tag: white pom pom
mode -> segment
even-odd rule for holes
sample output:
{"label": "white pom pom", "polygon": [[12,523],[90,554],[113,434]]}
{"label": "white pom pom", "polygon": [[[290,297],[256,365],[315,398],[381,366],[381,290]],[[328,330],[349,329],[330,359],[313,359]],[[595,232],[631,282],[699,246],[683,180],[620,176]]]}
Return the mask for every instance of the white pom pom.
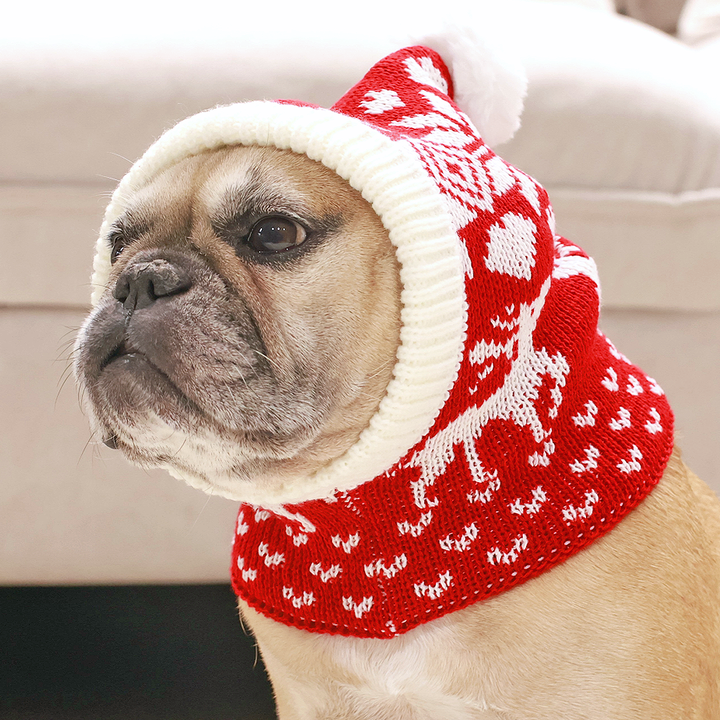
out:
{"label": "white pom pom", "polygon": [[514,43],[508,32],[505,23],[478,17],[473,21],[469,19],[461,25],[448,25],[445,31],[419,39],[419,43],[432,49],[439,53],[448,67],[453,78],[456,103],[470,118],[487,144],[493,147],[509,140],[518,129],[527,87],[527,79],[519,52],[513,52]]}

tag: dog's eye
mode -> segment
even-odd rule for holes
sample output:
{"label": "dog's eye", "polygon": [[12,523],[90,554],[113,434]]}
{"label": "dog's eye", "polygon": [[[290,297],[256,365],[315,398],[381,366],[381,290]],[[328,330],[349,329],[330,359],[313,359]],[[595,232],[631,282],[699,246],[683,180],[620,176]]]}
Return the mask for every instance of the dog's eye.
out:
{"label": "dog's eye", "polygon": [[251,249],[263,253],[276,253],[286,251],[298,246],[304,242],[307,236],[305,228],[295,221],[289,218],[281,216],[270,216],[261,219],[253,226],[247,238],[247,243]]}
{"label": "dog's eye", "polygon": [[125,237],[119,233],[114,233],[109,237],[109,241],[111,248],[111,264],[114,264],[119,257],[121,255],[127,244]]}

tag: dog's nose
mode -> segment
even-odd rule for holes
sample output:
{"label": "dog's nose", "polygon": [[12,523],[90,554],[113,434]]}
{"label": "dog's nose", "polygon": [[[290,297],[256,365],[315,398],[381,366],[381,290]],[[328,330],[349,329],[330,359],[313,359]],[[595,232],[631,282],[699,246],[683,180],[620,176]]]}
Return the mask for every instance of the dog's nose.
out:
{"label": "dog's nose", "polygon": [[154,259],[150,261],[133,263],[126,268],[119,277],[114,288],[113,295],[122,304],[128,313],[150,306],[159,298],[181,293],[190,288],[191,282],[187,273],[181,268],[165,259]]}

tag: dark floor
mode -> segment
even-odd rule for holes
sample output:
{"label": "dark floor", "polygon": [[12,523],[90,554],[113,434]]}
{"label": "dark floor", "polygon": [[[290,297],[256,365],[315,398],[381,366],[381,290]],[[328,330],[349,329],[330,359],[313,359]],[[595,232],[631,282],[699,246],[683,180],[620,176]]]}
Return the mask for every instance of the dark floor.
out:
{"label": "dark floor", "polygon": [[151,586],[44,588],[0,588],[0,720],[270,720],[275,718],[270,686],[251,637],[244,634],[236,613],[235,600],[229,585]]}

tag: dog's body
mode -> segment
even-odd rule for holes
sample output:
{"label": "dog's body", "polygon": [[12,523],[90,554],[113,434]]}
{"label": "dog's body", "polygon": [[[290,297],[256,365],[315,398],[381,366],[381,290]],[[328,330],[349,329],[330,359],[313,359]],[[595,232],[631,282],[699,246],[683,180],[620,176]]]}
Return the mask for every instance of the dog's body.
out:
{"label": "dog's body", "polygon": [[[77,372],[103,439],[139,464],[167,467],[212,493],[254,484],[270,487],[322,467],[353,444],[378,408],[390,380],[400,337],[400,284],[397,260],[385,229],[370,206],[336,174],[303,156],[272,149],[235,147],[197,155],[167,170],[126,203],[129,209],[113,227],[114,264],[107,289],[80,336]],[[282,720],[413,720],[597,718],[619,720],[720,717],[720,503],[674,454],[656,490],[614,530],[562,564],[520,586],[389,639],[361,639],[314,633],[277,623],[241,602],[242,614],[255,633],[272,680]],[[262,218],[286,218],[269,232]]]}

